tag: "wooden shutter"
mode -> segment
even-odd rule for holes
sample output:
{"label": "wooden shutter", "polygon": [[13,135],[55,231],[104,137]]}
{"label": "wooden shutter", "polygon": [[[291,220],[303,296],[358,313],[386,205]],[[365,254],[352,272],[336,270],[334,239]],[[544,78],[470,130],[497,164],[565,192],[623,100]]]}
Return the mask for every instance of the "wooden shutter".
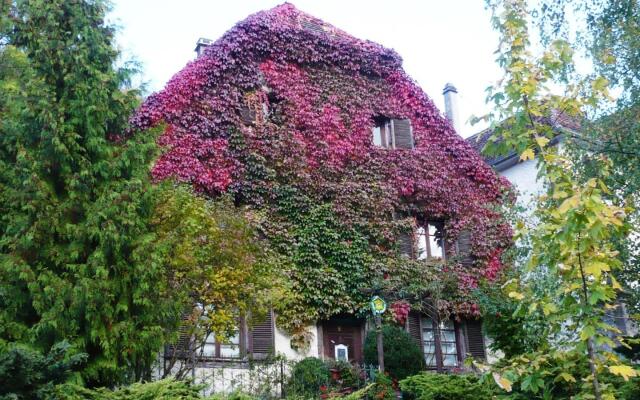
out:
{"label": "wooden shutter", "polygon": [[182,316],[182,321],[178,330],[179,336],[177,340],[173,344],[169,344],[165,346],[165,357],[170,358],[190,358],[192,349],[191,345],[192,339],[189,333],[191,328],[186,322],[190,314],[185,312]]}
{"label": "wooden shutter", "polygon": [[393,119],[392,121],[393,131],[395,139],[395,147],[405,149],[414,149],[414,142],[412,128],[411,123],[409,119]]}
{"label": "wooden shutter", "polygon": [[485,360],[486,358],[486,354],[484,342],[484,337],[482,331],[482,324],[480,320],[467,320],[465,324],[465,328],[466,345],[467,353],[471,355],[473,358]]}
{"label": "wooden shutter", "polygon": [[473,266],[473,257],[471,253],[471,232],[464,230],[459,233],[457,241],[457,255],[461,262],[465,266]]}
{"label": "wooden shutter", "polygon": [[243,105],[240,109],[240,117],[242,122],[247,125],[251,125],[255,122],[256,118],[256,112],[248,106],[247,105]]}
{"label": "wooden shutter", "polygon": [[265,317],[257,321],[253,321],[249,331],[249,344],[250,348],[249,351],[254,359],[263,359],[274,353],[274,317],[273,312],[271,309]]}
{"label": "wooden shutter", "polygon": [[403,232],[399,234],[397,239],[400,252],[400,254],[412,259],[416,258],[415,257],[414,235],[413,232]]}
{"label": "wooden shutter", "polygon": [[301,19],[300,24],[303,29],[317,33],[325,33],[325,30],[323,26],[317,22],[313,20],[307,19]]}
{"label": "wooden shutter", "polygon": [[421,350],[423,349],[422,333],[421,324],[421,316],[419,312],[414,311],[410,311],[407,320],[406,328],[411,337],[417,342]]}

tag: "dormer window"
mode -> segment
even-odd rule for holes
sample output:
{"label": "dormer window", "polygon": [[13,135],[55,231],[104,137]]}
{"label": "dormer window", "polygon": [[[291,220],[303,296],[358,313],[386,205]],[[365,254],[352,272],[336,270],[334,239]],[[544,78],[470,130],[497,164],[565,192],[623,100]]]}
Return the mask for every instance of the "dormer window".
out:
{"label": "dormer window", "polygon": [[384,148],[393,149],[399,148],[406,149],[413,149],[414,147],[413,133],[411,123],[409,119],[393,119],[382,117],[378,117],[374,119],[375,124],[372,130],[372,141],[375,146]]}

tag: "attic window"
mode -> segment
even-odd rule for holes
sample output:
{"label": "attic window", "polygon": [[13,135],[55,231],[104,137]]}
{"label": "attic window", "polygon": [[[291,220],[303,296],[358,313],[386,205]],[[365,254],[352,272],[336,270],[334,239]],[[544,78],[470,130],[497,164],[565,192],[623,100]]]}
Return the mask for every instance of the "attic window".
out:
{"label": "attic window", "polygon": [[375,126],[372,129],[372,141],[375,146],[390,149],[413,149],[414,147],[413,133],[410,119],[392,119],[384,117],[378,117],[374,119]]}

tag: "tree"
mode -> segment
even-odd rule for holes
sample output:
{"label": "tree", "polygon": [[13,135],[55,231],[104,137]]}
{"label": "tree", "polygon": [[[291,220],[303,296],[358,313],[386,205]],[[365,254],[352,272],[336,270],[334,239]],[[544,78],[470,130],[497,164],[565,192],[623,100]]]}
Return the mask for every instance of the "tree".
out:
{"label": "tree", "polygon": [[44,355],[30,348],[17,345],[0,349],[0,399],[35,399],[41,400],[53,398],[55,386],[65,382],[69,376],[83,364],[86,358],[86,354],[75,354],[67,342],[60,342],[53,346],[48,354]]}
{"label": "tree", "polygon": [[[521,302],[516,312],[525,315],[541,311],[547,318],[552,332],[566,331],[565,339],[553,348],[545,348],[510,359],[494,371],[494,379],[503,389],[510,390],[513,382],[523,391],[549,396],[555,382],[575,382],[571,369],[574,357],[587,359],[590,372],[580,392],[598,399],[612,396],[612,386],[603,384],[601,377],[606,374],[620,375],[627,379],[638,374],[633,368],[623,364],[613,353],[605,351],[605,346],[614,346],[608,334],[617,330],[603,322],[604,311],[615,306],[616,294],[621,288],[613,272],[622,266],[611,239],[624,236],[627,230],[625,222],[626,210],[607,201],[605,196],[609,191],[603,178],[609,175],[610,162],[605,158],[593,159],[599,166],[600,176],[584,182],[577,176],[571,160],[549,145],[554,134],[550,125],[540,123],[540,118],[553,119],[553,113],[558,111],[574,118],[582,117],[582,112],[591,109],[595,111],[607,92],[606,78],[598,77],[574,83],[568,81],[572,65],[572,50],[566,41],[557,40],[538,58],[531,53],[527,17],[529,13],[526,0],[487,1],[493,13],[492,20],[501,37],[497,61],[505,72],[505,77],[488,91],[488,99],[495,107],[497,113],[487,116],[495,125],[495,134],[503,138],[502,147],[516,149],[522,160],[532,159],[538,154],[539,177],[549,190],[538,203],[535,215],[539,222],[530,233],[520,229],[519,235],[530,234],[531,251],[527,261],[528,269],[533,272],[542,271],[557,280],[557,290],[551,295],[538,296],[526,276],[506,285],[508,296]],[[565,95],[554,95],[548,88],[552,83],[565,85]],[[545,366],[561,364],[561,369],[549,370]]]}
{"label": "tree", "polygon": [[[260,239],[249,218],[227,198],[209,200],[195,193],[185,186],[174,186],[163,192],[159,198],[152,222],[156,237],[154,245],[167,266],[167,274],[165,278],[170,285],[173,301],[183,306],[184,317],[181,326],[180,334],[189,339],[189,348],[197,358],[204,353],[205,338],[212,333],[219,339],[226,339],[236,333],[240,318],[260,319],[269,308],[274,297],[281,285],[277,276],[273,273],[277,260]],[[165,367],[166,373],[182,378],[196,366],[190,360],[181,363],[174,352]]]}
{"label": "tree", "polygon": [[[635,210],[628,216],[633,233],[626,237],[615,237],[616,250],[620,251],[624,267],[615,273],[624,288],[622,298],[634,313],[640,313],[640,289],[637,284],[637,277],[640,272],[640,243],[637,228],[640,216],[638,212],[640,185],[640,92],[640,5],[637,0],[545,0],[540,3],[535,22],[540,26],[542,39],[548,43],[556,39],[571,40],[574,46],[582,51],[593,66],[594,71],[607,81],[618,94],[617,99],[611,99],[606,108],[599,108],[597,117],[583,124],[581,132],[568,142],[571,156],[575,161],[575,168],[584,181],[599,175],[598,165],[588,161],[596,154],[605,154],[611,163],[611,173],[604,179],[611,192],[605,196],[616,205],[632,204]],[[574,23],[576,18],[584,20],[583,24]]]}
{"label": "tree", "polygon": [[82,375],[86,383],[111,385],[127,379],[139,379],[145,375],[167,336],[179,321],[180,305],[172,301],[165,275],[165,263],[154,250],[150,220],[161,188],[152,186],[148,176],[149,166],[156,153],[154,134],[125,136],[128,117],[138,103],[139,92],[127,86],[131,69],[114,67],[118,54],[113,45],[114,30],[104,22],[105,4],[101,1],[19,1],[3,3],[0,49],[0,163],[0,341],[27,343],[45,354],[59,341],[67,340],[79,351],[89,355]]}

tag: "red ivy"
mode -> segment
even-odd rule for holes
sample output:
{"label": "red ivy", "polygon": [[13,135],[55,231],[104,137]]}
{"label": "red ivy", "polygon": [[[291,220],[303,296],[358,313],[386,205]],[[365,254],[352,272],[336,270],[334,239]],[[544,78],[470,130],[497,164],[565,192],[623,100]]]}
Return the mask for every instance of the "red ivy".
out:
{"label": "red ivy", "polygon": [[[381,238],[372,239],[378,247],[385,239],[393,240],[394,233],[389,228],[390,210],[445,220],[450,245],[462,229],[472,230],[472,246],[477,265],[460,272],[460,288],[473,289],[481,277],[494,279],[503,267],[500,261],[501,250],[510,243],[511,231],[495,210],[508,186],[456,132],[418,85],[404,73],[398,53],[374,43],[354,38],[299,11],[288,3],[270,10],[257,13],[238,24],[170,80],[164,90],[149,97],[131,120],[133,128],[144,129],[165,122],[166,129],[159,142],[165,150],[153,169],[153,176],[158,179],[173,177],[192,184],[196,189],[213,196],[229,190],[247,205],[278,209],[277,188],[284,184],[294,187],[317,201],[330,202],[348,225],[378,227]],[[371,128],[375,116],[411,119],[416,147],[412,150],[385,150],[372,145]],[[254,124],[244,125],[239,115],[248,106],[257,116]],[[307,29],[314,23],[319,29]]]}

